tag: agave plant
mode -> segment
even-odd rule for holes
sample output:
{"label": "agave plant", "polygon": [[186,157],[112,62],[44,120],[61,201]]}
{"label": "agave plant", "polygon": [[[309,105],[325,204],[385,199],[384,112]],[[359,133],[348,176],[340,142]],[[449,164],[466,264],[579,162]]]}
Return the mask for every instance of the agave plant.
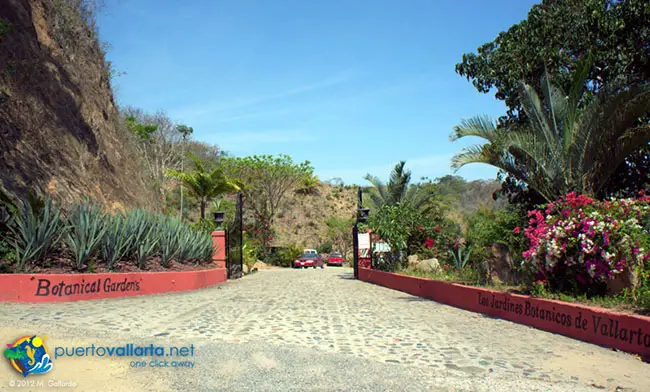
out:
{"label": "agave plant", "polygon": [[466,246],[462,246],[456,243],[453,248],[449,252],[453,258],[456,269],[459,272],[463,271],[467,264],[470,256],[472,252],[472,246],[470,245]]}
{"label": "agave plant", "polygon": [[132,246],[134,238],[134,234],[128,230],[127,224],[125,219],[121,214],[117,214],[107,219],[107,229],[104,235],[101,246],[103,257],[106,262],[109,269],[112,269],[117,261],[128,253],[129,248]]}
{"label": "agave plant", "polygon": [[158,235],[159,239],[158,244],[158,249],[160,253],[162,265],[167,268],[172,258],[176,257],[176,256],[179,251],[183,222],[179,219],[161,216],[158,228]]}
{"label": "agave plant", "polygon": [[102,211],[99,205],[87,199],[74,205],[67,214],[67,221],[69,225],[69,229],[67,230],[65,243],[73,255],[76,269],[82,269],[89,257],[93,254],[100,244],[106,231],[105,215]]}
{"label": "agave plant", "polygon": [[176,256],[177,262],[184,262],[191,259],[192,247],[192,243],[195,236],[194,232],[188,226],[184,225],[179,232],[178,249]]}
{"label": "agave plant", "polygon": [[211,260],[215,252],[218,248],[214,246],[211,235],[204,235],[201,240],[201,244],[200,253],[198,254],[198,258],[203,261],[207,261]]}
{"label": "agave plant", "polygon": [[17,213],[8,228],[10,232],[10,243],[14,246],[17,257],[17,267],[18,271],[22,271],[27,263],[32,261],[43,260],[57,243],[59,243],[64,233],[65,228],[61,219],[60,209],[52,203],[51,198],[47,198],[43,203],[42,207],[36,211],[28,201],[20,200],[17,207]]}
{"label": "agave plant", "polygon": [[131,245],[127,254],[136,259],[139,268],[144,269],[147,258],[153,254],[158,241],[155,222],[151,217],[150,213],[145,210],[139,209],[135,209],[128,212],[126,216],[126,221],[127,231],[132,237]]}
{"label": "agave plant", "polygon": [[542,80],[543,97],[539,96],[532,86],[522,84],[520,98],[527,121],[505,127],[499,127],[487,117],[480,116],[464,121],[454,128],[451,139],[455,140],[469,136],[477,136],[488,141],[483,145],[470,147],[453,157],[451,166],[457,169],[470,163],[485,163],[505,171],[526,184],[550,202],[573,191],[593,197],[598,196],[616,170],[633,151],[650,142],[650,124],[639,120],[650,111],[650,87],[647,82],[631,85],[613,82],[591,95],[585,93],[585,80],[591,67],[591,57],[587,56],[581,63],[573,76],[571,91],[567,93],[552,84],[547,74]]}

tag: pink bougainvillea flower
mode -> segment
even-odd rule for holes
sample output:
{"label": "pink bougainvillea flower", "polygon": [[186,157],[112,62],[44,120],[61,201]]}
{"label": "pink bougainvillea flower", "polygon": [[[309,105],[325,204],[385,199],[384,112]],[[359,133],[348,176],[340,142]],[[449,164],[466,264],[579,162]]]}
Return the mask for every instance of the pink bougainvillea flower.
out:
{"label": "pink bougainvillea flower", "polygon": [[513,233],[516,234],[520,234],[521,229],[520,228],[519,226],[518,226],[514,228]]}
{"label": "pink bougainvillea flower", "polygon": [[434,243],[433,239],[431,238],[427,238],[426,243],[425,241],[425,246],[430,249],[433,247]]}
{"label": "pink bougainvillea flower", "polygon": [[441,230],[440,226],[437,226],[435,229],[436,232],[440,232]]}

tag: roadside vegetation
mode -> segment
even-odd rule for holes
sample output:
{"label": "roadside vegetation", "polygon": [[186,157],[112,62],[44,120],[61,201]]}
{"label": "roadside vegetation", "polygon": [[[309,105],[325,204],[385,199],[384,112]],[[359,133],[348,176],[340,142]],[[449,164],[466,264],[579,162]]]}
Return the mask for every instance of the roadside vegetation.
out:
{"label": "roadside vegetation", "polygon": [[[458,168],[477,162],[500,168],[501,187],[493,194],[498,203],[469,211],[452,213],[434,184],[409,185],[401,164],[396,167],[387,186],[368,176],[374,187],[370,194],[374,205],[368,225],[378,238],[390,244],[390,253],[375,255],[378,268],[424,277],[507,290],[549,298],[593,304],[646,313],[650,311],[650,218],[647,191],[650,184],[648,150],[650,139],[650,56],[643,41],[650,31],[650,5],[641,0],[572,2],[567,0],[534,5],[527,18],[480,47],[476,53],[465,54],[455,71],[470,80],[480,93],[495,91],[495,98],[505,101],[509,111],[496,121],[481,115],[461,121],[452,131],[451,141],[471,136],[482,138],[485,143],[466,148],[452,159],[452,166]],[[413,196],[429,186],[433,195],[424,195],[437,206],[427,210],[410,201]],[[449,217],[460,225],[449,225]]]}
{"label": "roadside vegetation", "polygon": [[189,270],[210,267],[214,250],[211,236],[207,233],[193,229],[176,217],[167,216],[135,208],[126,212],[109,213],[98,203],[89,199],[77,202],[64,210],[51,198],[42,199],[31,197],[14,203],[7,197],[3,197],[0,206],[2,220],[0,250],[0,269],[3,273],[46,272],[102,272],[143,270]]}

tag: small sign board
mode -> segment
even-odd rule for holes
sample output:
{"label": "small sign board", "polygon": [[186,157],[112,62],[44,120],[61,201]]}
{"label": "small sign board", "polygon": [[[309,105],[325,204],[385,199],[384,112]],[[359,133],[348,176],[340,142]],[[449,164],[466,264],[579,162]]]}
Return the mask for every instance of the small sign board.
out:
{"label": "small sign board", "polygon": [[359,233],[358,236],[358,248],[361,249],[370,249],[370,233]]}

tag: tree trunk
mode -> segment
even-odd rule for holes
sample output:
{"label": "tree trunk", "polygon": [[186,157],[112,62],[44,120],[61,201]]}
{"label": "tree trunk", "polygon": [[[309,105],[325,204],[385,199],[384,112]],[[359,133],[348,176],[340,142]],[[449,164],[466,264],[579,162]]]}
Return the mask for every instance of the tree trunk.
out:
{"label": "tree trunk", "polygon": [[201,218],[202,220],[205,219],[205,215],[206,201],[201,200],[200,207]]}

